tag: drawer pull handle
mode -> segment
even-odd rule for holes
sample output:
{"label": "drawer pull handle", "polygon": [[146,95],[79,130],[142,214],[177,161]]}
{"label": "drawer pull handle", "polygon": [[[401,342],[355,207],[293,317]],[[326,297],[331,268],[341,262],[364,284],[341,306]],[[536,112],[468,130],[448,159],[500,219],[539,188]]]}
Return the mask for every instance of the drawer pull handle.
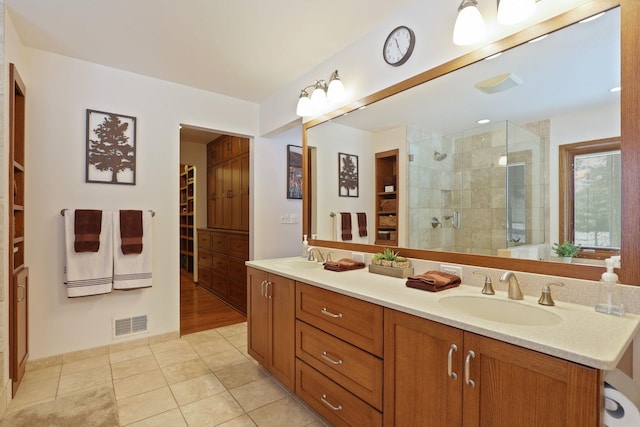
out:
{"label": "drawer pull handle", "polygon": [[331,363],[335,365],[342,365],[343,361],[341,359],[337,360],[337,361],[328,356],[327,352],[325,351],[324,350],[321,354],[321,357]]}
{"label": "drawer pull handle", "polygon": [[343,317],[342,313],[335,314],[330,312],[325,308],[327,307],[323,307],[323,308],[321,311],[321,313],[330,317],[335,318],[341,318]]}
{"label": "drawer pull handle", "polygon": [[470,379],[470,362],[471,358],[475,358],[475,353],[473,350],[469,350],[465,359],[465,382],[469,387],[474,388],[475,386],[475,381]]}
{"label": "drawer pull handle", "polygon": [[457,352],[458,348],[456,344],[452,344],[450,348],[448,353],[447,364],[447,373],[449,377],[453,379],[457,379],[457,373],[453,372],[452,369],[452,360],[453,352]]}
{"label": "drawer pull handle", "polygon": [[343,409],[342,405],[335,406],[328,401],[327,398],[326,394],[323,394],[321,398],[322,403],[334,411],[340,411]]}
{"label": "drawer pull handle", "polygon": [[266,297],[266,290],[265,292],[266,284],[269,283],[265,280],[264,279],[261,283],[261,295],[262,297]]}

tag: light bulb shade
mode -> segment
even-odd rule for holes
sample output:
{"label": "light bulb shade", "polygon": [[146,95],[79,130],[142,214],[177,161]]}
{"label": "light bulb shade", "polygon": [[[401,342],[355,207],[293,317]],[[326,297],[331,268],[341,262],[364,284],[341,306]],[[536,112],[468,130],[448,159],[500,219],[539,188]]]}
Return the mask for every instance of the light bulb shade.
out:
{"label": "light bulb shade", "polygon": [[317,81],[314,87],[313,92],[311,96],[311,104],[313,109],[317,113],[326,108],[327,101],[326,86],[325,81]]}
{"label": "light bulb shade", "polygon": [[505,25],[510,25],[518,23],[526,19],[532,15],[535,9],[535,4],[536,0],[499,0],[498,4],[497,19],[500,24]]}
{"label": "light bulb shade", "polygon": [[338,75],[338,71],[337,70],[332,73],[327,91],[327,99],[330,104],[334,104],[339,102],[343,100],[345,95],[345,91],[344,86]]}
{"label": "light bulb shade", "polygon": [[483,18],[476,6],[477,2],[473,0],[464,0],[460,6],[458,15],[455,23],[453,35],[453,43],[460,46],[470,45],[480,40],[484,35],[485,31]]}
{"label": "light bulb shade", "polygon": [[301,93],[297,104],[296,113],[299,116],[310,116],[312,112],[312,108],[311,101],[307,93],[303,90]]}

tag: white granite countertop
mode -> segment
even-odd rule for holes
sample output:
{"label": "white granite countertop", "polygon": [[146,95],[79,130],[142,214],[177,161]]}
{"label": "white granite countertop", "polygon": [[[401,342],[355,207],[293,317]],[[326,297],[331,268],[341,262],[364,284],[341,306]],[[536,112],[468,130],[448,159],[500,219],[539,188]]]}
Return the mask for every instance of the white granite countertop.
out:
{"label": "white granite countertop", "polygon": [[[640,316],[632,314],[619,317],[598,313],[591,307],[556,300],[556,306],[548,307],[537,304],[537,298],[526,296],[524,300],[515,302],[508,299],[506,293],[498,291],[493,296],[482,295],[478,287],[465,285],[435,293],[406,287],[404,279],[369,273],[367,269],[339,272],[324,270],[321,264],[306,261],[298,257],[248,261],[246,265],[342,294],[353,297],[481,335],[606,371],[614,369],[633,338],[640,329]],[[467,295],[483,298],[502,299],[518,304],[522,304],[554,313],[561,318],[560,323],[549,326],[521,325],[487,320],[447,307],[439,302],[444,297]]]}

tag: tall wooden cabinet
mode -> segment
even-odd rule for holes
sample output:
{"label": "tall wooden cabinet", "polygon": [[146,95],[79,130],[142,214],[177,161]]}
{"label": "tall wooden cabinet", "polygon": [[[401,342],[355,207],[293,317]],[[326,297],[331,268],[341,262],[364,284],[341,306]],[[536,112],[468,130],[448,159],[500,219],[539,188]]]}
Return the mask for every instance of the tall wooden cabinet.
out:
{"label": "tall wooden cabinet", "polygon": [[375,185],[376,215],[376,229],[375,243],[378,245],[393,246],[398,246],[398,219],[399,193],[397,185],[399,150],[396,149],[375,154]]}
{"label": "tall wooden cabinet", "polygon": [[194,166],[188,165],[181,165],[180,178],[180,265],[183,270],[190,272],[194,272],[195,223],[196,218],[195,214],[196,192],[196,170]]}
{"label": "tall wooden cabinet", "polygon": [[10,64],[9,77],[10,84],[9,97],[9,194],[8,202],[9,216],[9,241],[11,246],[8,252],[9,260],[9,320],[9,361],[10,377],[12,381],[12,391],[14,396],[24,375],[29,352],[28,339],[28,269],[25,265],[25,205],[25,111],[26,89],[16,69],[14,64]]}

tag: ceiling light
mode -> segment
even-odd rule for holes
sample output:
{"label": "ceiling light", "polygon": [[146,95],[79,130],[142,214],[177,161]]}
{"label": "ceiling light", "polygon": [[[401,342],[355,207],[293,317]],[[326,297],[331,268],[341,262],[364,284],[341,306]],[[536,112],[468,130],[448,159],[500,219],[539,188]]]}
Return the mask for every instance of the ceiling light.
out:
{"label": "ceiling light", "polygon": [[[319,80],[301,90],[298,101],[296,110],[296,114],[300,116],[310,116],[322,113],[326,111],[331,107],[343,100],[345,93],[344,86],[338,74],[337,69],[331,74],[328,86],[325,80]],[[310,97],[308,89],[313,89]]]}
{"label": "ceiling light", "polygon": [[605,12],[600,12],[602,13],[597,14],[579,21],[579,23],[586,23],[597,19],[604,15]]}
{"label": "ceiling light", "polygon": [[477,83],[473,86],[485,93],[490,94],[501,92],[523,84],[523,80],[516,75],[512,73],[506,73]]}
{"label": "ceiling light", "polygon": [[476,121],[477,124],[486,124],[490,122],[490,119],[481,119]]}
{"label": "ceiling light", "polygon": [[484,21],[477,7],[477,0],[462,0],[462,1],[458,9],[458,15],[454,26],[453,39],[453,43],[460,46],[470,45],[478,41],[483,37],[485,32]]}
{"label": "ceiling light", "polygon": [[489,60],[494,59],[502,55],[502,52],[498,52],[498,53],[491,55],[483,59],[485,60]]}
{"label": "ceiling light", "polygon": [[609,89],[609,92],[613,93],[622,91],[620,86],[615,86],[617,87],[613,87]]}
{"label": "ceiling light", "polygon": [[511,25],[523,21],[532,15],[535,9],[536,0],[498,0],[498,4],[497,19],[500,24],[505,25]]}
{"label": "ceiling light", "polygon": [[507,166],[508,162],[507,156],[505,155],[501,155],[499,159],[498,164],[500,166]]}
{"label": "ceiling light", "polygon": [[526,43],[535,43],[544,39],[549,36],[546,34],[531,40]]}

